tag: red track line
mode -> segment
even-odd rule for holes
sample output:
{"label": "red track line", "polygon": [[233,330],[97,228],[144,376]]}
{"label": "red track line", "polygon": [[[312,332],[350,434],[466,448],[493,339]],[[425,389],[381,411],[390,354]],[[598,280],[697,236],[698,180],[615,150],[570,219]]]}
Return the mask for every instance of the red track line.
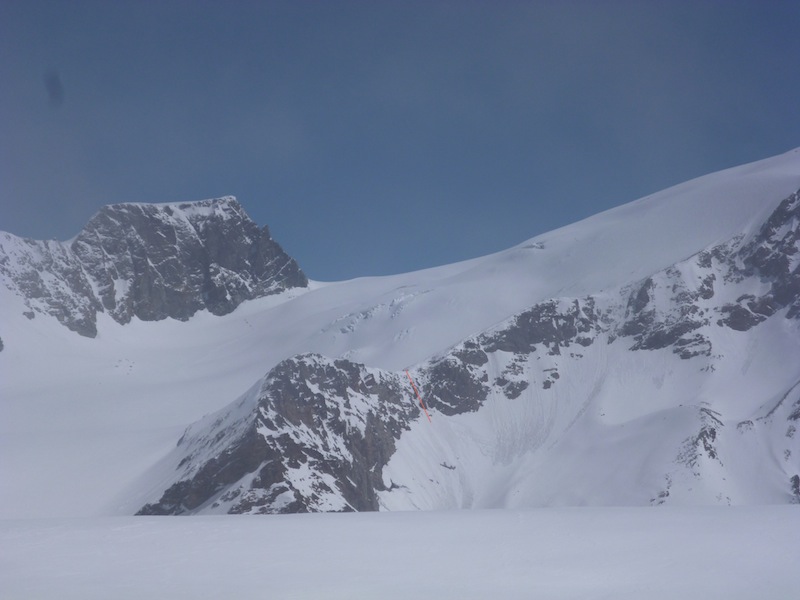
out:
{"label": "red track line", "polygon": [[415,384],[408,370],[405,370],[406,373],[414,391],[415,392],[420,404],[424,411],[430,423],[431,422],[431,418]]}

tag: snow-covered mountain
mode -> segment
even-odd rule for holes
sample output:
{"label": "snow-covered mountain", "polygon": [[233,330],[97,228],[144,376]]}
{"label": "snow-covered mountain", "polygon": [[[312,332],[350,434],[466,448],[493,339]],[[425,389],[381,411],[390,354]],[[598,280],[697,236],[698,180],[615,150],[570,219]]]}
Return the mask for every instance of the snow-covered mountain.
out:
{"label": "snow-covered mountain", "polygon": [[[800,174],[800,149],[780,156],[703,177],[533,239],[495,255],[415,273],[334,283],[309,282],[269,237],[257,238],[241,208],[231,200],[181,205],[121,205],[141,243],[114,247],[100,215],[69,245],[28,241],[5,235],[2,248],[2,431],[0,457],[7,484],[0,493],[0,510],[11,515],[53,514],[52,488],[59,490],[56,514],[128,514],[255,513],[572,505],[749,504],[800,502]],[[132,268],[137,247],[156,248],[160,239],[170,239],[154,268]],[[171,237],[170,231],[207,231],[194,218],[230,228],[223,234]],[[182,248],[197,236],[202,252],[198,271]],[[410,381],[416,382],[432,420],[421,411]],[[182,280],[195,281],[183,297]]]}
{"label": "snow-covered mountain", "polygon": [[97,335],[97,312],[108,312],[117,322],[126,323],[134,317],[144,320],[157,320],[169,317],[185,320],[203,308],[216,315],[228,314],[243,301],[307,285],[307,279],[297,265],[270,236],[267,228],[258,228],[232,196],[217,199],[181,204],[121,204],[103,207],[70,243],[22,239],[7,233],[0,233],[0,270],[5,284],[23,298],[29,309],[26,313],[32,318],[37,314],[50,314],[72,330],[89,337]]}

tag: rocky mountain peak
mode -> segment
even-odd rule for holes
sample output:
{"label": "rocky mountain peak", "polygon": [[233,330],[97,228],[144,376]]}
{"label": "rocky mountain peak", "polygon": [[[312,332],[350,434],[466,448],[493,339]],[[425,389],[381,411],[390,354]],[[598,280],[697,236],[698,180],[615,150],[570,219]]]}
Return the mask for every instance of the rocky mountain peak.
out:
{"label": "rocky mountain peak", "polygon": [[155,204],[141,203],[123,203],[106,205],[99,210],[89,221],[80,234],[85,235],[98,229],[102,229],[110,222],[121,225],[126,223],[132,226],[155,219],[168,223],[176,219],[185,220],[199,229],[204,228],[206,224],[221,221],[233,220],[240,223],[246,222],[255,224],[246,213],[242,206],[234,196],[222,196],[224,197],[196,201]]}
{"label": "rocky mountain peak", "polygon": [[106,206],[95,214],[71,244],[47,243],[8,237],[2,248],[6,255],[0,268],[12,287],[25,298],[32,315],[42,312],[56,316],[65,326],[89,337],[96,335],[96,314],[107,311],[119,323],[128,323],[134,316],[144,320],[159,320],[167,317],[184,320],[204,308],[217,315],[228,314],[244,301],[307,285],[307,279],[297,264],[271,237],[267,227],[259,228],[233,196],[195,202],[162,204],[119,204]]}

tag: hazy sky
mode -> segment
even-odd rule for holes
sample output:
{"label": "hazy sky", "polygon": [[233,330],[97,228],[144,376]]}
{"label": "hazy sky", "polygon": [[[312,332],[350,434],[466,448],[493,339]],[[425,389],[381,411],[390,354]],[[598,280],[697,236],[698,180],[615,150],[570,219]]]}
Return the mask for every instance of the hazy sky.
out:
{"label": "hazy sky", "polygon": [[0,0],[0,229],[37,239],[73,237],[101,205],[120,202],[173,202],[235,194],[255,221],[265,226],[313,279],[329,280],[415,270],[499,251],[543,232],[708,172],[782,153],[800,144],[800,2],[785,0],[520,2],[502,1],[177,1]]}

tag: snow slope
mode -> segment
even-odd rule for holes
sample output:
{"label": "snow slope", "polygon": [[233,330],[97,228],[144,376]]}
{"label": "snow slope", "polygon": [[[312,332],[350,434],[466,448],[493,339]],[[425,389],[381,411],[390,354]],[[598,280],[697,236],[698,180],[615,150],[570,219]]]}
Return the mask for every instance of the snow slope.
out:
{"label": "snow slope", "polygon": [[[96,339],[81,338],[48,316],[25,317],[26,306],[20,296],[0,285],[2,351],[0,355],[0,469],[5,484],[0,489],[0,514],[5,517],[131,515],[130,494],[151,476],[153,466],[169,453],[188,424],[231,403],[284,358],[311,351],[394,371],[417,365],[543,301],[613,291],[648,277],[720,242],[753,234],[779,203],[800,188],[800,150],[703,177],[541,236],[494,255],[414,273],[321,284],[243,303],[234,312],[220,317],[201,311],[186,322],[170,320],[121,324],[100,313]],[[593,499],[591,473],[574,497],[549,498],[530,484],[541,472],[577,468],[573,463],[558,466],[555,449],[543,463],[527,464],[525,441],[542,420],[503,417],[504,400],[490,401],[486,418],[517,429],[499,437],[484,424],[462,425],[471,415],[433,426],[474,429],[464,439],[483,441],[486,452],[472,450],[471,481],[486,473],[480,489],[448,491],[446,506],[518,506],[530,504],[620,503],[626,491]],[[564,368],[576,370],[574,389],[559,387],[551,406],[580,402],[579,395],[593,392],[578,380],[585,369],[598,375],[611,365],[625,369],[605,378],[594,405],[605,410],[591,416],[619,440],[622,457],[631,424],[645,418],[640,436],[657,425],[648,418],[683,419],[680,407],[665,405],[692,384],[668,352],[655,362],[659,373],[644,375],[636,359],[616,350]],[[737,353],[726,368],[751,374],[703,392],[715,397],[757,382],[771,382],[770,373],[797,355],[796,331],[787,325],[773,337],[759,333],[754,343],[774,354],[754,354],[733,334],[726,334]],[[427,443],[410,437],[399,442],[411,446],[400,463],[388,467],[392,478],[418,462],[409,458]],[[415,500],[386,499],[386,507],[441,507],[440,499],[425,500],[421,487]],[[668,482],[644,476],[637,502],[664,491]],[[654,406],[664,405],[664,412],[644,411],[632,399],[655,389]],[[512,445],[522,461],[503,473],[502,447]],[[636,376],[638,384],[622,395],[613,378]],[[497,498],[492,476],[515,484]],[[788,387],[791,370],[781,369],[775,393]],[[579,444],[580,424],[559,444]],[[748,404],[729,418],[744,420],[753,408]],[[745,501],[759,501],[773,496],[756,494]],[[423,465],[440,464],[435,453]],[[411,434],[430,437],[436,429]]]}

